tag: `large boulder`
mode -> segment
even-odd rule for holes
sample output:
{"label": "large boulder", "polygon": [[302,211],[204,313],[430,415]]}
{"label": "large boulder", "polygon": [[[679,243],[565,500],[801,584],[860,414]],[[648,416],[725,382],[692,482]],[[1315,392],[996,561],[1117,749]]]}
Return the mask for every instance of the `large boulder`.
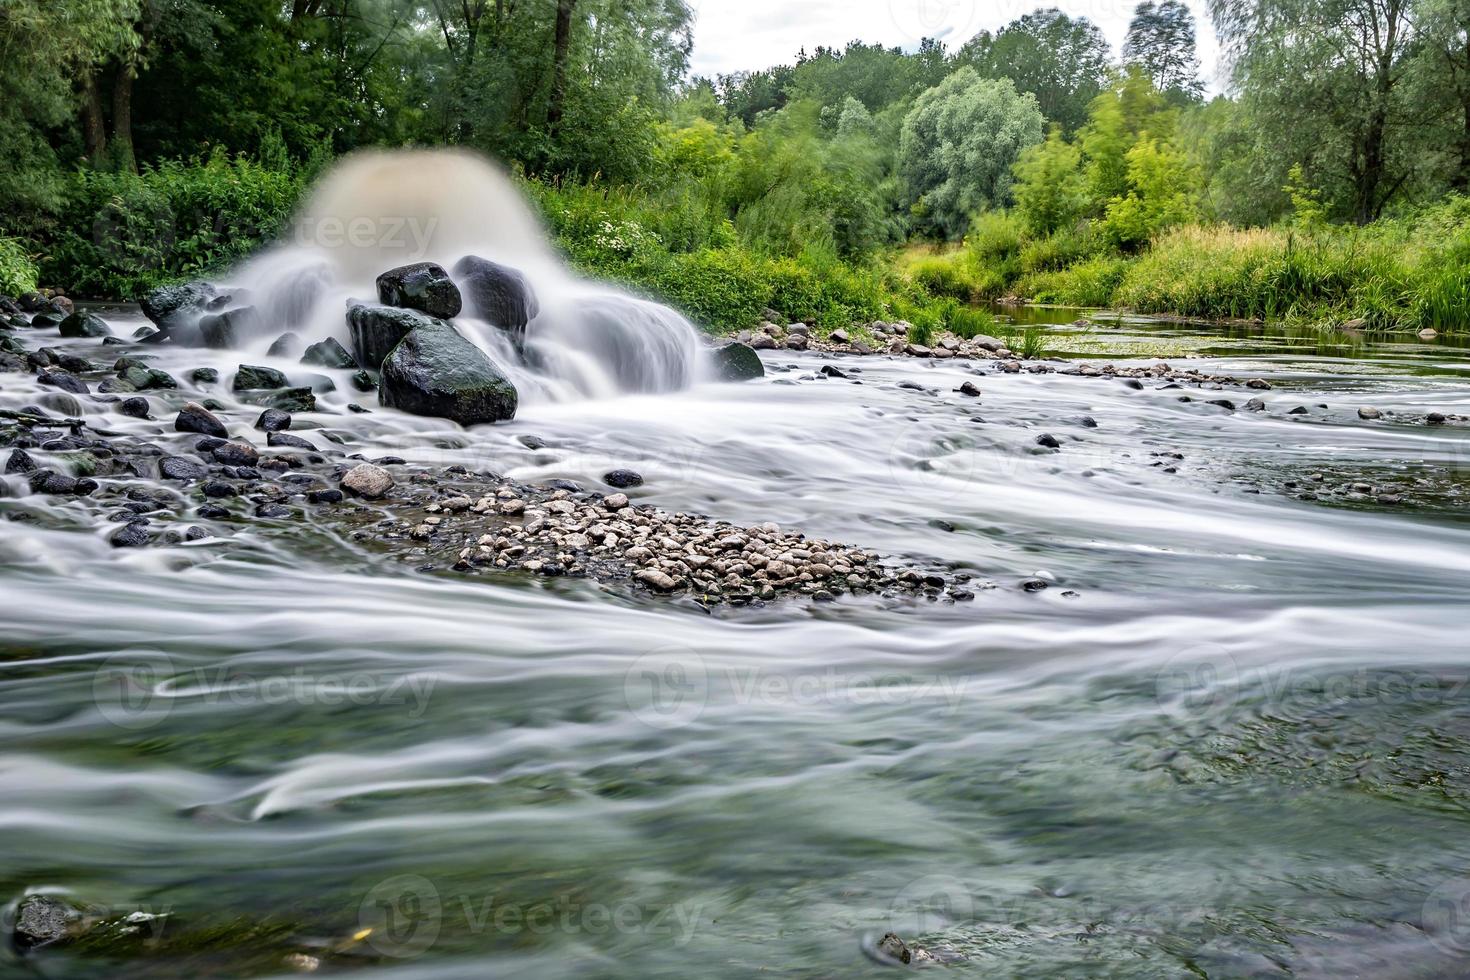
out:
{"label": "large boulder", "polygon": [[462,298],[459,290],[442,266],[435,263],[421,262],[396,268],[380,275],[376,282],[380,302],[388,306],[417,310],[438,318],[447,319],[458,316],[462,308]]}
{"label": "large boulder", "polygon": [[710,353],[716,374],[723,381],[741,381],[764,377],[764,368],[759,356],[751,346],[736,341],[732,341],[713,348]]}
{"label": "large boulder", "polygon": [[519,333],[539,312],[539,301],[525,277],[520,271],[471,254],[461,259],[454,267],[454,275],[465,293],[467,312],[494,325]]}
{"label": "large boulder", "polygon": [[415,414],[450,419],[462,425],[509,420],[516,414],[518,396],[513,384],[487,356],[443,321],[431,320],[408,333],[383,362],[380,383],[381,404]]}
{"label": "large boulder", "polygon": [[211,284],[200,280],[176,285],[156,288],[141,298],[139,302],[143,312],[165,335],[175,330],[192,330],[198,320],[218,294],[216,288]]}
{"label": "large boulder", "polygon": [[419,326],[440,322],[420,312],[396,307],[358,304],[349,308],[347,317],[353,353],[360,367],[376,371],[389,353],[411,332]]}
{"label": "large boulder", "polygon": [[96,315],[88,313],[72,313],[61,321],[59,325],[60,336],[64,338],[91,338],[111,336],[111,331],[106,322]]}

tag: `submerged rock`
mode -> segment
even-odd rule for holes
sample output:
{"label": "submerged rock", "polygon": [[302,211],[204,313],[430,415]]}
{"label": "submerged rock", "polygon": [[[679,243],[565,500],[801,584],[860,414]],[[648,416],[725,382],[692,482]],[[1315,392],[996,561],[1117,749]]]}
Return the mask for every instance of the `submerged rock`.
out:
{"label": "submerged rock", "polygon": [[428,319],[400,341],[383,362],[380,383],[380,400],[383,405],[416,414],[450,419],[462,425],[509,420],[515,416],[518,399],[516,389],[500,369],[481,351],[444,322]]}
{"label": "submerged rock", "polygon": [[627,469],[617,469],[607,472],[603,477],[604,482],[613,487],[620,489],[626,489],[641,486],[644,481],[640,473]]}
{"label": "submerged rock", "polygon": [[462,308],[462,298],[459,290],[442,266],[429,262],[422,262],[393,269],[380,275],[376,282],[379,300],[384,305],[421,311],[431,316],[446,319],[458,316]]}
{"label": "submerged rock", "polygon": [[[260,317],[252,306],[212,314],[204,315],[199,321],[199,337],[204,346],[215,349],[233,349],[251,336],[260,326]],[[285,334],[278,342],[294,335]],[[274,345],[269,353],[276,357]]]}
{"label": "submerged rock", "polygon": [[112,332],[105,321],[96,315],[88,313],[73,313],[61,321],[59,325],[60,335],[64,338],[94,338],[111,336]]}
{"label": "submerged rock", "polygon": [[268,349],[267,354],[273,357],[287,357],[292,356],[302,349],[301,339],[298,334],[288,331],[275,340]]}
{"label": "submerged rock", "polygon": [[310,388],[304,387],[288,387],[271,393],[265,400],[266,405],[287,412],[310,412],[315,411],[317,406],[315,396]]}
{"label": "submerged rock", "polygon": [[359,366],[368,370],[378,370],[389,353],[413,330],[424,325],[442,322],[418,311],[395,307],[360,304],[351,307],[347,314],[353,353]]}
{"label": "submerged rock", "polygon": [[467,312],[492,324],[516,332],[521,332],[539,313],[539,300],[521,271],[469,254],[454,265],[453,273],[465,292]]}
{"label": "submerged rock", "polygon": [[80,910],[57,897],[44,895],[29,895],[22,899],[16,909],[12,939],[15,946],[22,950],[33,949],[61,942],[73,936],[82,926],[83,916]]}
{"label": "submerged rock", "polygon": [[714,348],[711,353],[716,371],[722,380],[735,382],[764,377],[764,368],[759,356],[751,346],[737,341],[732,341]]}

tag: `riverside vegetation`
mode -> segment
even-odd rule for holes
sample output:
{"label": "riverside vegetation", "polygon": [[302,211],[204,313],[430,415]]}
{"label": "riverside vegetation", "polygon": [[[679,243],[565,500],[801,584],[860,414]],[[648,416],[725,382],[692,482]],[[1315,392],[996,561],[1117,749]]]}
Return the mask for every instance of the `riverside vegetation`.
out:
{"label": "riverside vegetation", "polygon": [[1380,329],[1458,330],[1470,311],[1470,201],[1469,67],[1461,43],[1470,14],[1447,0],[1329,5],[1303,0],[1215,3],[1212,15],[1233,69],[1228,93],[1207,101],[1199,78],[1193,15],[1176,0],[1139,4],[1120,60],[1090,21],[1044,8],[953,48],[929,39],[909,50],[859,43],[801,53],[793,63],[711,79],[687,76],[692,12],[681,0],[575,0],[554,5],[454,5],[397,0],[321,0],[283,5],[262,0],[93,0],[64,6],[19,0],[0,14],[0,41],[26,70],[6,71],[0,142],[13,165],[0,184],[0,292],[16,294],[45,283],[79,296],[132,299],[156,284],[214,273],[285,233],[303,190],[333,157],[365,145],[450,144],[477,147],[509,162],[568,257],[582,270],[657,295],[717,332],[754,326],[768,307],[825,331],[873,321],[907,321],[924,342],[936,331],[1005,333],[971,304],[1007,298],[1209,318],[1286,318]]}

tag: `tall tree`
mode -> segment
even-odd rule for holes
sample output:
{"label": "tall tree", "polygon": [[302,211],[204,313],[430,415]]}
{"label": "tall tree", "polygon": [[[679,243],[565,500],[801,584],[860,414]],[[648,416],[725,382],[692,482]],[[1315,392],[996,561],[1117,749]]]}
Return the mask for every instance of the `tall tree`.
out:
{"label": "tall tree", "polygon": [[972,39],[957,53],[956,63],[974,68],[982,77],[1010,79],[1019,91],[1034,95],[1047,120],[1061,124],[1065,132],[1072,133],[1086,120],[1089,105],[1105,85],[1111,61],[1111,47],[1099,28],[1085,17],[1072,18],[1052,7],[1025,15],[992,36],[984,32]]}
{"label": "tall tree", "polygon": [[1194,15],[1181,0],[1146,0],[1136,7],[1123,47],[1125,63],[1137,65],[1148,75],[1159,90],[1174,98],[1196,102],[1203,94],[1203,84],[1199,76],[1200,63],[1198,58]]}

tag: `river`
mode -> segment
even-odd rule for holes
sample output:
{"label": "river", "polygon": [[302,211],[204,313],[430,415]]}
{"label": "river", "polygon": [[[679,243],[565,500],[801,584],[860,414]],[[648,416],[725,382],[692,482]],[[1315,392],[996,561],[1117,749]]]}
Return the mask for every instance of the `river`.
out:
{"label": "river", "polygon": [[[171,548],[115,551],[75,504],[26,495],[17,477],[0,503],[4,617],[0,671],[0,872],[7,896],[58,888],[107,910],[137,912],[158,943],[113,957],[54,949],[0,961],[7,975],[197,977],[290,974],[289,950],[375,977],[885,976],[872,944],[889,930],[931,951],[954,976],[1448,976],[1470,964],[1470,717],[1469,426],[1425,426],[1424,412],[1470,413],[1466,351],[1451,346],[1259,344],[1197,329],[1169,328],[1166,339],[1207,347],[1212,359],[1173,362],[1271,382],[1271,391],[1208,393],[1094,378],[1002,373],[966,362],[765,352],[766,380],[665,394],[525,404],[515,422],[467,431],[389,411],[308,417],[351,433],[354,451],[592,484],[613,465],[645,475],[635,500],[745,523],[773,522],[892,554],[943,560],[994,586],[959,604],[860,597],[709,611],[687,602],[623,597],[587,582],[422,572],[364,549],[324,520],[237,522],[231,535]],[[175,373],[238,356],[162,348],[158,365]],[[5,375],[0,406],[15,409],[39,397],[27,376]],[[1267,412],[1228,411],[1205,400],[1254,396]],[[122,337],[143,321],[132,309],[103,311]],[[141,434],[153,423],[107,414],[97,424]],[[1162,330],[1136,325],[1110,330],[1155,343]],[[965,379],[981,386],[978,402],[952,392]],[[823,363],[856,370],[845,379],[818,376]],[[354,398],[343,375],[329,409]],[[1039,575],[1052,587],[1029,594],[1018,583]],[[1057,436],[1060,452],[1038,451],[1038,434]]]}

